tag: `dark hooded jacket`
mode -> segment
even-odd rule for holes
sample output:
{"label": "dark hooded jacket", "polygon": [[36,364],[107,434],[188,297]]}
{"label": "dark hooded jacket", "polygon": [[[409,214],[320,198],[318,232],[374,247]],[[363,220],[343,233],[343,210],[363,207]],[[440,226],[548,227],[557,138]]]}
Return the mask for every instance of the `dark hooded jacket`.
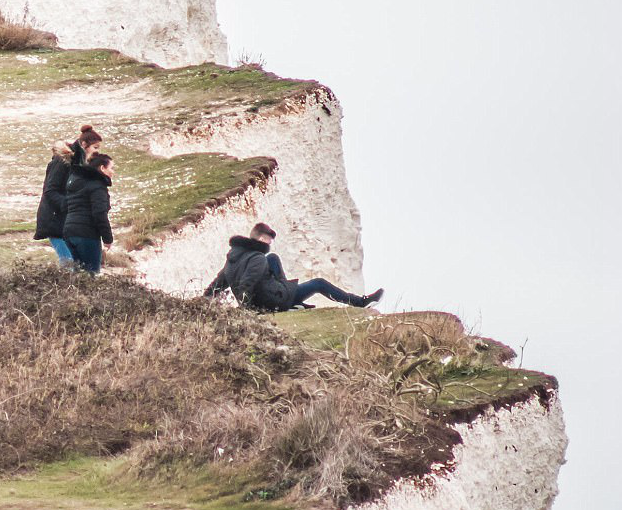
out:
{"label": "dark hooded jacket", "polygon": [[42,197],[38,208],[36,229],[34,239],[57,238],[63,238],[63,228],[67,210],[66,193],[66,185],[72,165],[78,165],[85,164],[85,153],[78,141],[71,144],[61,141],[55,144],[53,148],[53,158],[47,165]]}
{"label": "dark hooded jacket", "polygon": [[63,236],[66,239],[70,237],[79,237],[95,239],[100,239],[106,244],[110,244],[114,241],[108,215],[110,208],[110,201],[108,189],[111,184],[111,180],[97,169],[88,165],[80,166],[74,165],[67,181],[67,214],[64,225]]}
{"label": "dark hooded jacket", "polygon": [[205,291],[205,296],[214,296],[230,287],[238,302],[243,305],[273,311],[285,311],[290,309],[293,303],[297,287],[297,280],[289,280],[275,276],[270,270],[266,256],[270,248],[268,244],[249,238],[241,236],[235,236],[230,239],[231,249],[228,254],[225,265],[216,278]]}

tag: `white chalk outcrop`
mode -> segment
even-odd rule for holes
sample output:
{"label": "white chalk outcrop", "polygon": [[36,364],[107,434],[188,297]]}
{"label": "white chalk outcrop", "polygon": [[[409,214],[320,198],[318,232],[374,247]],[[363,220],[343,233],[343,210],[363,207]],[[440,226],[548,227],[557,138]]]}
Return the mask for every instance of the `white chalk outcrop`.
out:
{"label": "white chalk outcrop", "polygon": [[555,390],[548,390],[552,393],[547,405],[543,406],[537,396],[526,402],[496,411],[492,408],[472,423],[453,426],[462,435],[463,443],[454,447],[454,463],[450,466],[435,466],[435,473],[422,480],[401,480],[379,501],[355,507],[359,510],[546,510],[551,508],[558,492],[557,481],[559,470],[564,461],[568,440],[565,433],[562,409]]}
{"label": "white chalk outcrop", "polygon": [[48,0],[0,0],[0,10],[8,20],[23,22],[35,28],[56,34],[60,47],[68,49],[83,49],[104,48],[115,49],[138,60],[157,64],[169,68],[211,62],[228,64],[228,51],[226,38],[219,28],[216,12],[216,0],[138,0],[134,2],[119,0],[97,0],[89,2],[78,0],[66,0],[60,3]]}
{"label": "white chalk outcrop", "polygon": [[261,114],[248,113],[234,114],[206,120],[192,131],[169,133],[151,141],[151,151],[157,155],[170,157],[175,155],[198,152],[220,152],[240,158],[267,156],[277,159],[278,167],[265,186],[248,188],[244,194],[233,198],[219,207],[208,211],[204,219],[196,225],[188,225],[179,233],[170,235],[156,247],[146,249],[136,255],[138,269],[147,284],[166,291],[192,296],[204,289],[222,266],[228,249],[228,239],[233,234],[247,234],[257,221],[266,221],[278,232],[274,249],[282,258],[286,270],[291,276],[303,280],[315,277],[323,277],[355,292],[363,292],[361,228],[359,212],[349,193],[346,179],[341,139],[342,109],[329,89],[319,86],[314,90],[287,100],[278,107]]}

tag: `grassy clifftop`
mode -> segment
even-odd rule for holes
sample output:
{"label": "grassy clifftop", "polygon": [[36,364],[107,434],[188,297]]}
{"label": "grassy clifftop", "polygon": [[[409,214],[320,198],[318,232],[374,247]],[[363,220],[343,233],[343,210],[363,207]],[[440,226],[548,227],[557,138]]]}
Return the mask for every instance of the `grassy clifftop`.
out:
{"label": "grassy clifftop", "polygon": [[67,51],[49,50],[0,51],[0,117],[3,127],[0,137],[0,179],[3,184],[0,194],[0,264],[7,264],[17,256],[32,260],[45,259],[49,254],[46,243],[31,243],[35,215],[47,163],[51,158],[51,148],[56,140],[74,141],[82,124],[91,124],[105,137],[102,150],[115,158],[118,171],[112,190],[113,209],[111,217],[115,227],[129,227],[118,231],[127,248],[139,248],[165,230],[197,217],[197,208],[212,200],[216,201],[262,179],[274,169],[276,164],[269,154],[257,154],[257,158],[241,161],[224,155],[196,154],[169,159],[155,157],[147,151],[149,138],[185,128],[203,119],[229,115],[248,115],[277,106],[287,98],[320,86],[315,82],[282,79],[252,66],[230,68],[209,64],[167,71],[156,66],[143,64],[110,50]]}
{"label": "grassy clifftop", "polygon": [[0,469],[6,478],[0,485],[2,499],[23,508],[149,508],[333,508],[372,498],[398,477],[428,474],[433,464],[452,460],[451,448],[461,437],[446,424],[472,419],[489,406],[507,406],[539,395],[544,406],[555,381],[544,374],[506,368],[503,363],[513,352],[497,343],[469,335],[454,316],[432,312],[383,315],[347,308],[261,315],[198,299],[185,301],[145,289],[129,280],[60,272],[53,267],[20,265],[0,274]]}

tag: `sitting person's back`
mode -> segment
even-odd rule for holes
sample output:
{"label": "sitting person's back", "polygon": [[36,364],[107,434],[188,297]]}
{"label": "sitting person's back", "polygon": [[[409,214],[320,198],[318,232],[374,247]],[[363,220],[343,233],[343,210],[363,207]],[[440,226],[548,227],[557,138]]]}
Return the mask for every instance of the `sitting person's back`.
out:
{"label": "sitting person's back", "polygon": [[322,278],[318,278],[299,284],[297,280],[288,280],[284,273],[279,257],[274,254],[267,255],[270,250],[270,246],[277,233],[264,223],[258,223],[252,230],[249,237],[235,236],[230,239],[231,250],[229,251],[225,265],[203,294],[207,297],[213,297],[230,287],[236,299],[242,305],[273,311],[285,311],[297,305],[305,306],[304,301],[318,292],[331,300],[354,306],[363,307],[379,301],[383,293],[382,288],[369,296],[360,296],[343,291]]}
{"label": "sitting person's back", "polygon": [[297,286],[296,281],[289,281],[283,278],[278,278],[271,272],[266,255],[270,249],[269,244],[256,239],[239,236],[233,236],[230,241],[231,250],[229,251],[224,269],[224,276],[238,302],[255,307],[271,310],[287,310],[292,306]]}

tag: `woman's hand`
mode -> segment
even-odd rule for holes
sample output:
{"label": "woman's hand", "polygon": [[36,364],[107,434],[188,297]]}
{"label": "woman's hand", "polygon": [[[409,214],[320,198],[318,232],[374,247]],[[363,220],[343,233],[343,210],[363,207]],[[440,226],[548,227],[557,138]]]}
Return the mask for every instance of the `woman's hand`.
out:
{"label": "woman's hand", "polygon": [[105,244],[104,242],[104,245],[105,251],[109,251],[111,249],[112,245],[113,244]]}

